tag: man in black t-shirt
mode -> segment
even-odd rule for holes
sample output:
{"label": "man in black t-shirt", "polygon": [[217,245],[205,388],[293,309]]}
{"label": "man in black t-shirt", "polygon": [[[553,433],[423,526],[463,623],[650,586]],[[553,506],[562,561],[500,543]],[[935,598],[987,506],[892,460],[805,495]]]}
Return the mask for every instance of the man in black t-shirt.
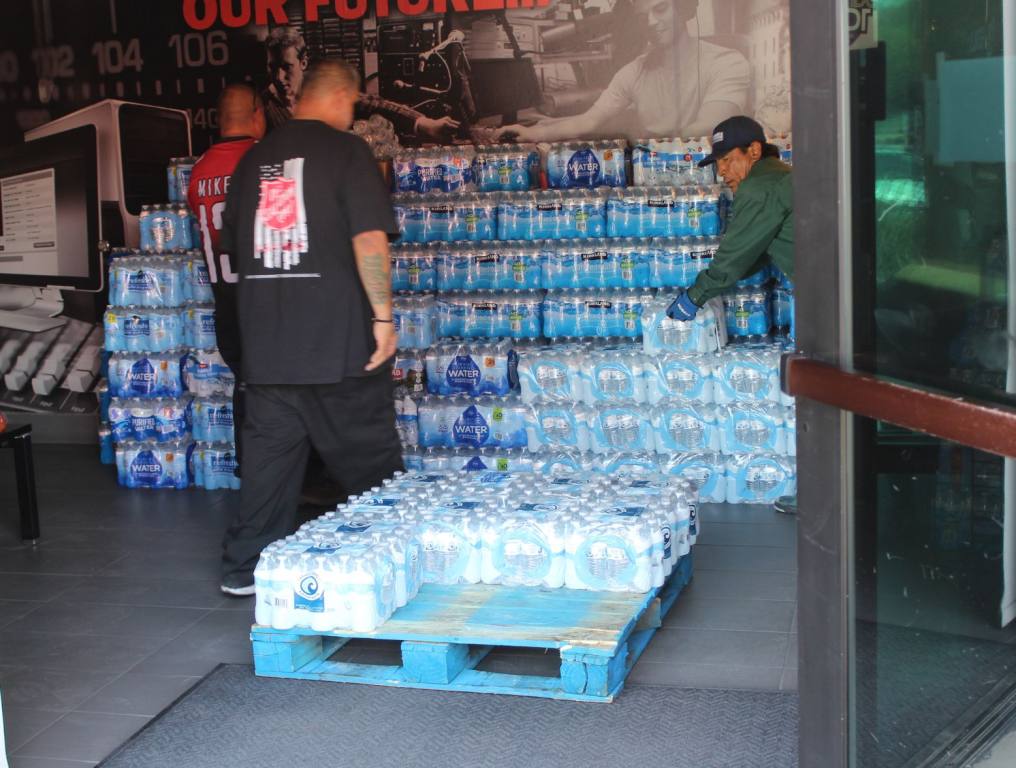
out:
{"label": "man in black t-shirt", "polygon": [[295,531],[301,483],[311,444],[320,455],[330,475],[350,494],[361,493],[403,468],[390,381],[390,360],[397,346],[392,314],[388,236],[399,233],[386,188],[367,143],[349,132],[359,87],[357,72],[344,62],[326,61],[313,66],[304,74],[303,89],[293,117],[244,155],[233,174],[223,217],[222,248],[233,255],[239,269],[238,302],[247,403],[242,432],[245,450],[240,510],[224,539],[222,591],[232,595],[253,595],[253,571],[262,547]]}

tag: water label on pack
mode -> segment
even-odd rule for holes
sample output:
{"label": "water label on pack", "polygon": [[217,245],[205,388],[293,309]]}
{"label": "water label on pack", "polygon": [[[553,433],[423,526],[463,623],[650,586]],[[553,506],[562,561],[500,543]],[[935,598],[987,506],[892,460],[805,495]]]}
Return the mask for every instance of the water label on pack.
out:
{"label": "water label on pack", "polygon": [[213,312],[204,312],[199,315],[199,327],[201,333],[212,335],[216,333],[215,316]]}
{"label": "water label on pack", "polygon": [[141,450],[132,461],[129,468],[131,477],[139,484],[155,486],[162,480],[164,468],[151,450]]}
{"label": "water label on pack", "polygon": [[518,510],[524,512],[545,513],[558,511],[561,505],[549,503],[523,503],[518,506]]}
{"label": "water label on pack", "polygon": [[661,533],[663,541],[664,557],[666,559],[670,559],[672,555],[672,532],[670,526],[668,525],[661,528]]}
{"label": "water label on pack", "polygon": [[168,215],[151,216],[151,225],[153,234],[157,239],[160,235],[167,241],[172,240],[176,229],[176,217]]}
{"label": "water label on pack", "polygon": [[220,406],[206,406],[205,411],[208,426],[213,427],[234,427],[233,411],[231,405],[222,405]]}
{"label": "water label on pack", "polygon": [[470,405],[453,424],[453,435],[456,442],[474,446],[479,448],[488,440],[490,433],[490,428],[487,422],[480,413],[475,406]]}
{"label": "water label on pack", "polygon": [[362,533],[369,529],[372,525],[372,522],[368,521],[347,521],[336,528],[336,532],[349,533]]}
{"label": "water label on pack", "polygon": [[511,477],[509,474],[501,472],[488,472],[478,478],[478,482],[483,485],[490,485],[503,486],[511,482]]}
{"label": "water label on pack", "polygon": [[642,480],[632,480],[626,485],[630,489],[659,489],[663,487],[660,483],[650,480],[640,479]]}
{"label": "water label on pack", "polygon": [[480,471],[487,470],[488,467],[480,456],[474,456],[466,463],[465,468],[468,471]]}
{"label": "water label on pack", "polygon": [[154,433],[156,426],[155,418],[154,414],[136,415],[132,414],[130,419],[131,423],[131,428],[136,435],[140,435]]}
{"label": "water label on pack", "polygon": [[141,315],[131,315],[124,323],[124,334],[128,337],[148,337],[151,332],[149,317]]}
{"label": "water label on pack", "polygon": [[567,164],[567,186],[585,186],[590,187],[597,186],[602,180],[601,165],[595,153],[591,149],[585,148],[573,154]]}
{"label": "water label on pack", "polygon": [[416,483],[437,483],[442,479],[442,475],[424,474],[417,474],[419,475],[414,475],[408,478],[409,481]]}
{"label": "water label on pack", "polygon": [[126,389],[133,394],[142,396],[155,394],[158,387],[158,376],[154,366],[148,358],[142,358],[131,365],[125,376]]}
{"label": "water label on pack", "polygon": [[304,550],[305,554],[324,554],[328,555],[333,554],[341,547],[338,545],[314,545]]}
{"label": "water label on pack", "polygon": [[475,390],[481,377],[481,372],[476,363],[470,355],[457,355],[446,368],[446,380],[449,386],[454,389],[469,390]]}
{"label": "water label on pack", "polygon": [[396,507],[400,502],[399,498],[383,497],[375,497],[377,496],[358,499],[356,503],[363,506],[382,507]]}
{"label": "water label on pack", "polygon": [[646,508],[639,506],[628,506],[626,507],[614,507],[604,510],[606,514],[619,517],[638,517],[646,512]]}
{"label": "water label on pack", "polygon": [[154,291],[156,287],[156,282],[154,276],[149,272],[145,270],[138,270],[137,272],[133,272],[128,276],[127,285],[127,290],[132,293],[148,293]]}
{"label": "water label on pack", "polygon": [[585,481],[576,478],[558,477],[551,480],[549,484],[559,486],[580,487],[586,485]]}
{"label": "water label on pack", "polygon": [[457,511],[468,511],[476,509],[483,505],[478,501],[450,501],[441,505],[442,508]]}
{"label": "water label on pack", "polygon": [[297,588],[294,592],[294,608],[303,609],[313,613],[320,613],[324,611],[324,593],[315,574],[308,574],[300,578]]}
{"label": "water label on pack", "polygon": [[222,474],[233,475],[237,467],[237,462],[233,453],[228,452],[222,453],[213,453],[210,458],[210,468],[213,473]]}
{"label": "water label on pack", "polygon": [[192,264],[192,278],[195,284],[199,286],[210,286],[211,284],[209,271],[206,263],[195,260]]}

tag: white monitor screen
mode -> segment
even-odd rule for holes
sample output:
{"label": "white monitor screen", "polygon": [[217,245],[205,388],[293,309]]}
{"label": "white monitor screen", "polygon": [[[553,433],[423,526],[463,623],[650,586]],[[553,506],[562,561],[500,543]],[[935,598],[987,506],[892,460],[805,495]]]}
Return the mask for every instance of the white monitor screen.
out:
{"label": "white monitor screen", "polygon": [[89,282],[98,269],[97,201],[94,127],[87,126],[4,150],[0,157],[0,282],[11,282],[85,287],[81,281]]}

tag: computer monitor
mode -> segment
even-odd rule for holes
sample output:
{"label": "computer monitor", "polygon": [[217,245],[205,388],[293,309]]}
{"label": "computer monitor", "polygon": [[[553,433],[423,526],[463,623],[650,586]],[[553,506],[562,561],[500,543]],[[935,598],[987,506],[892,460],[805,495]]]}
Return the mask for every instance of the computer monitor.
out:
{"label": "computer monitor", "polygon": [[37,287],[99,291],[103,284],[100,245],[100,231],[97,168],[97,135],[95,126],[86,125],[51,136],[0,150],[0,283]]}

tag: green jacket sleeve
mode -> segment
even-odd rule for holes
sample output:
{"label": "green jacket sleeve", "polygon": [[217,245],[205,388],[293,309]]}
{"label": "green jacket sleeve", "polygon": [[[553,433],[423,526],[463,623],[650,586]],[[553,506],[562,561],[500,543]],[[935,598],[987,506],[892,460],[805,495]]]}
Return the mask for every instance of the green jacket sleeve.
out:
{"label": "green jacket sleeve", "polygon": [[735,198],[733,215],[730,220],[727,231],[708,269],[699,274],[694,284],[688,291],[690,297],[695,304],[702,306],[706,301],[730,290],[736,282],[752,273],[763,265],[762,258],[783,224],[786,213],[779,201],[767,192],[745,191]]}

